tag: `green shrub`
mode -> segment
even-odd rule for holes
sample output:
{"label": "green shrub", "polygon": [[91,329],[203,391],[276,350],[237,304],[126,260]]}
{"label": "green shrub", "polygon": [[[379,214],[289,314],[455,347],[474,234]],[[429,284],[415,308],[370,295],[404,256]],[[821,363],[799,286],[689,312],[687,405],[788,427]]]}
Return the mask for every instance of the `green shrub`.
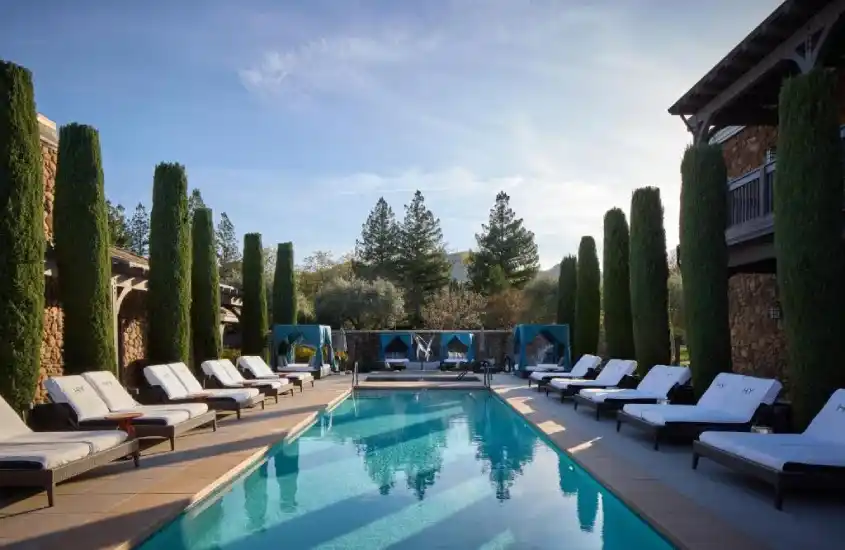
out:
{"label": "green shrub", "polygon": [[630,287],[634,337],[639,375],[645,375],[655,364],[668,365],[671,360],[671,351],[668,312],[668,266],[665,231],[663,223],[664,214],[659,189],[655,187],[646,187],[635,190],[632,198],[630,232]]}
{"label": "green shrub", "polygon": [[575,310],[575,323],[577,330],[575,331],[573,361],[577,360],[583,354],[597,354],[600,323],[601,303],[601,293],[600,288],[601,276],[594,237],[584,236],[580,242],[577,263],[577,288]]}
{"label": "green shrub", "polygon": [[11,63],[0,62],[0,182],[0,393],[15,410],[26,410],[33,398],[38,378],[43,330],[44,300],[44,256],[45,252],[43,168],[31,73],[26,69]]}
{"label": "green shrub", "polygon": [[602,288],[603,292],[604,324],[607,353],[610,358],[618,358],[631,359],[635,357],[631,308],[630,289],[629,260],[630,245],[628,224],[624,212],[618,208],[613,208],[607,212],[604,218],[603,275]]}
{"label": "green shrub", "polygon": [[273,286],[273,324],[296,325],[298,320],[297,303],[297,295],[294,266],[293,244],[289,242],[278,244]]}
{"label": "green shrub", "polygon": [[309,364],[316,353],[316,349],[312,347],[304,345],[295,345],[294,348],[294,363],[304,363]]}
{"label": "green shrub", "polygon": [[238,358],[242,355],[239,349],[235,348],[223,348],[219,356],[221,360],[222,359],[226,359],[230,360],[234,364],[236,364]]}
{"label": "green shrub", "polygon": [[720,145],[699,144],[689,147],[684,155],[681,167],[682,179],[681,202],[680,248],[686,335],[695,392],[699,396],[706,390],[718,373],[732,371],[731,342],[728,305],[728,253],[725,235],[727,223],[727,171]]}
{"label": "green shrub", "polygon": [[264,265],[261,235],[257,233],[248,233],[244,238],[243,265],[242,269],[243,285],[243,303],[241,317],[242,351],[243,355],[255,355],[264,356],[267,344],[267,317],[266,288],[264,278]]}
{"label": "green shrub", "polygon": [[216,247],[212,211],[207,208],[198,208],[194,211],[192,229],[193,254],[191,287],[192,297],[191,307],[192,349],[195,366],[200,365],[203,361],[220,357],[222,345],[220,305],[220,289]]}
{"label": "green shrub", "polygon": [[572,255],[567,255],[561,260],[558,282],[556,324],[569,324],[570,332],[570,339],[574,334],[575,312],[575,306],[577,291],[577,258]]}
{"label": "green shrub", "polygon": [[54,234],[59,294],[64,316],[63,329],[63,366],[65,374],[76,374],[95,369],[117,371],[111,281],[111,261],[107,212],[98,131],[92,127],[78,124],[69,124],[60,129],[54,205]]}
{"label": "green shrub", "polygon": [[819,71],[789,79],[782,87],[779,100],[780,131],[777,147],[778,157],[774,183],[775,239],[779,293],[783,311],[783,324],[786,335],[795,419],[799,427],[806,426],[835,389],[845,387],[845,369],[837,363],[845,351],[842,320],[845,309],[845,267],[843,263],[842,221],[843,181],[842,151],[836,97],[836,74]]}
{"label": "green shrub", "polygon": [[155,168],[149,242],[149,259],[150,269],[147,294],[148,326],[148,359],[151,364],[170,363],[179,361],[188,363],[190,347],[191,255],[190,229],[188,215],[187,178],[184,166],[174,163],[161,163]]}

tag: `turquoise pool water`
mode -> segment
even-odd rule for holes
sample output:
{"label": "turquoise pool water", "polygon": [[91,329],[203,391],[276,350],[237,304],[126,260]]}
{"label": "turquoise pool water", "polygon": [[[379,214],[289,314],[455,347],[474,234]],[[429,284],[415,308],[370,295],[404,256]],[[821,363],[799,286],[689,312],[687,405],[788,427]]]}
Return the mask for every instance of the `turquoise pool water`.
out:
{"label": "turquoise pool water", "polygon": [[562,453],[557,452],[524,419],[487,391],[366,392],[350,397],[292,442],[275,447],[263,463],[219,494],[181,516],[146,542],[141,548],[174,550],[353,549],[472,549],[667,550],[673,547]]}

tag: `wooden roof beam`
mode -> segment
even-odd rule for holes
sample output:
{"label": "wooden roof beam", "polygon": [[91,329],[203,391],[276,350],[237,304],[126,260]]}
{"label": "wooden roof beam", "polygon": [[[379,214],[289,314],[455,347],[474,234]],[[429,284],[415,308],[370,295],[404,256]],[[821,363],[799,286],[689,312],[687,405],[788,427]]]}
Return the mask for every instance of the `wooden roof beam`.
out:
{"label": "wooden roof beam", "polygon": [[[845,11],[845,0],[833,0],[808,21],[805,25],[784,41],[757,64],[720,93],[690,119],[693,128],[701,124],[709,124],[714,114],[734,100],[743,92],[752,86],[780,62],[787,59],[797,62],[802,72],[810,62],[816,63],[815,57],[805,63],[800,62],[796,56],[799,48],[807,44],[814,34],[821,32],[824,38],[829,30]],[[824,40],[820,40],[812,47],[816,53],[822,45]],[[809,55],[803,57],[809,59]]]}

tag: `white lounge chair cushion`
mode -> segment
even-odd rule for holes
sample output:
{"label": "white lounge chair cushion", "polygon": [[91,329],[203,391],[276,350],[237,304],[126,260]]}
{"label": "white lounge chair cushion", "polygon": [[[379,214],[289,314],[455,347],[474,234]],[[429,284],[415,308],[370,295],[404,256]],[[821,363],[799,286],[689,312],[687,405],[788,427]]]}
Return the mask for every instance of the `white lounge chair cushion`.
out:
{"label": "white lounge chair cushion", "polygon": [[46,470],[53,469],[89,456],[89,446],[83,443],[24,444],[0,443],[0,468],[8,468],[13,466],[21,463]]}
{"label": "white lounge chair cushion", "polygon": [[701,423],[724,424],[744,424],[750,421],[750,418],[727,411],[722,411],[694,405],[656,405],[652,408],[644,410],[641,414],[642,419],[654,425],[664,426],[668,423]]}
{"label": "white lounge chair cushion", "polygon": [[69,405],[74,411],[79,422],[94,419],[103,418],[111,413],[108,406],[100,397],[94,388],[81,376],[75,375],[56,377],[50,377],[43,383],[53,403],[64,403]]}
{"label": "white lounge chair cushion", "polygon": [[199,382],[191,370],[184,363],[179,362],[169,364],[170,368],[178,379],[186,389],[189,395],[201,393],[206,391]]}
{"label": "white lounge chair cushion", "polygon": [[90,371],[82,374],[82,377],[92,386],[99,396],[106,404],[111,411],[124,411],[139,406],[137,402],[126,390],[120,383],[111,371]]}
{"label": "white lounge chair cushion", "polygon": [[3,440],[0,444],[44,444],[48,445],[73,443],[86,445],[90,453],[100,452],[114,447],[126,441],[128,434],[120,430],[94,430],[90,431],[37,432],[35,432],[20,435],[9,440]]}
{"label": "white lounge chair cushion", "polygon": [[566,390],[569,386],[574,385],[581,387],[594,387],[603,388],[614,384],[603,382],[597,379],[585,379],[577,378],[573,379],[567,378],[554,378],[549,383],[550,386],[559,390]]}
{"label": "white lounge chair cushion", "polygon": [[260,390],[253,388],[243,388],[241,389],[213,389],[205,390],[212,398],[223,398],[232,399],[241,404],[248,402],[260,394]]}
{"label": "white lounge chair cushion", "polygon": [[804,432],[804,435],[812,437],[816,439],[838,444],[845,444],[845,389],[839,389],[834,392],[820,412],[814,418]]}
{"label": "white lounge chair cushion", "polygon": [[536,381],[549,380],[558,378],[563,379],[582,378],[579,376],[573,376],[572,371],[568,372],[540,371],[534,371],[530,374],[529,378]]}
{"label": "white lounge chair cushion", "polygon": [[662,397],[666,397],[673,387],[686,384],[691,379],[691,372],[688,367],[659,365],[655,365],[650,369],[637,386],[637,390],[659,394]]}
{"label": "white lounge chair cushion", "polygon": [[564,367],[555,363],[554,364],[548,363],[541,363],[531,366],[527,366],[525,370],[529,372],[547,372],[554,371],[560,369],[562,370]]}
{"label": "white lounge chair cushion", "polygon": [[168,364],[161,364],[159,365],[153,365],[145,367],[143,372],[146,379],[150,385],[162,388],[169,400],[175,400],[186,399],[189,397],[189,393],[185,387],[176,376]]}
{"label": "white lounge chair cushion", "polygon": [[270,379],[274,378],[278,378],[278,374],[273,372],[271,368],[265,363],[263,359],[258,356],[242,356],[238,358],[237,363],[239,367],[249,371],[257,378],[266,378]]}
{"label": "white lounge chair cushion", "polygon": [[[555,376],[562,375],[561,377],[570,378],[583,378],[590,370],[598,367],[601,362],[601,358],[597,356],[588,354],[584,354],[576,363],[570,371],[566,373],[555,373]],[[536,379],[533,372],[531,376],[533,380],[541,380],[549,375],[543,375],[542,369],[533,368],[529,366],[525,369],[530,372],[533,371],[540,371]],[[558,364],[553,367],[559,368]],[[552,371],[544,371],[548,372]]]}
{"label": "white lounge chair cushion", "polygon": [[238,369],[227,359],[222,359],[216,362],[227,372],[230,379],[234,381],[237,384],[245,386],[269,386],[274,389],[278,390],[289,384],[289,381],[285,379],[277,379],[272,381],[264,380],[251,380],[245,379]]}
{"label": "white lounge chair cushion", "polygon": [[700,441],[737,456],[778,471],[783,471],[788,464],[813,466],[845,467],[845,445],[819,440],[804,434],[767,434],[727,432],[703,432],[700,437]]}
{"label": "white lounge chair cushion", "polygon": [[300,373],[284,373],[287,379],[295,380],[299,380],[305,382],[313,380],[314,378],[312,374],[307,372]]}
{"label": "white lounge chair cushion", "polygon": [[4,399],[0,395],[0,442],[18,436],[32,432],[31,430],[21,418]]}
{"label": "white lounge chair cushion", "polygon": [[[208,412],[209,408],[205,403],[182,403],[178,404],[144,405],[140,405],[131,410],[143,413],[146,416],[155,415],[161,412],[168,412],[172,411],[187,414],[189,418],[194,418]],[[130,412],[128,410],[118,412]]]}
{"label": "white lounge chair cushion", "polygon": [[226,387],[240,387],[242,384],[232,378],[228,370],[224,368],[220,361],[216,360],[209,360],[202,362],[201,367],[202,370],[207,376],[215,378],[217,382]]}
{"label": "white lounge chair cushion", "polygon": [[[280,372],[310,372],[314,370],[314,368],[308,365],[298,364],[289,364],[281,369],[280,368]],[[403,362],[401,361],[390,361],[394,363],[399,362]]]}
{"label": "white lounge chair cushion", "polygon": [[611,359],[594,380],[588,380],[581,378],[559,379],[553,379],[549,382],[550,386],[562,391],[572,385],[576,385],[582,387],[610,387],[618,385],[626,375],[631,375],[636,367],[636,362],[631,360],[627,360]]}
{"label": "white lounge chair cushion", "polygon": [[609,399],[614,400],[654,399],[656,400],[666,398],[666,395],[662,395],[657,392],[651,392],[638,389],[604,388],[585,388],[579,392],[579,395],[591,401],[598,403],[602,403]]}

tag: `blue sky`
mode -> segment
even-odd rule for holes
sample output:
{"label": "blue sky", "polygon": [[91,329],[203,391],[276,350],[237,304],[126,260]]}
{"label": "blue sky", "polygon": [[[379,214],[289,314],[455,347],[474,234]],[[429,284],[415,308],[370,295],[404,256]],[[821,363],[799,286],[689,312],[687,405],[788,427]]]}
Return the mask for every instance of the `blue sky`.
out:
{"label": "blue sky", "polygon": [[498,191],[506,189],[517,212],[536,235],[544,268],[575,252],[581,235],[594,235],[600,247],[604,211],[617,205],[628,211],[632,189],[648,184],[662,188],[669,245],[677,244],[680,157],[689,138],[681,121],[665,110],[774,8],[778,0],[686,2],[671,0],[429,0],[167,1],[127,2],[32,0],[7,4],[0,28],[0,56],[33,70],[38,110],[58,123],[83,122],[100,129],[108,197],[131,208],[139,201],[150,204],[153,168],[161,160],[185,163],[191,187],[198,187],[215,213],[227,211],[239,233],[260,231],[266,246],[291,239],[300,259],[317,249],[340,254],[351,250],[369,209],[382,194],[400,217],[414,190],[420,188],[441,221],[449,250],[469,249]]}

